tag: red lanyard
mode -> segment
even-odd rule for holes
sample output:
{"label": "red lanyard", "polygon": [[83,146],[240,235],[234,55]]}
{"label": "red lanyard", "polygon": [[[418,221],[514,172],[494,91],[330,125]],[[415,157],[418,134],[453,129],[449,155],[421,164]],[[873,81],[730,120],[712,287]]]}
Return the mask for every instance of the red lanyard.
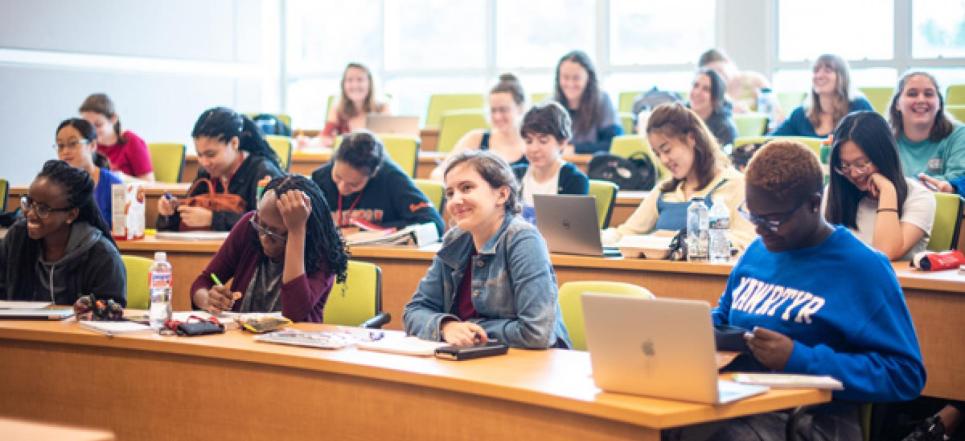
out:
{"label": "red lanyard", "polygon": [[[337,193],[337,207],[336,220],[338,227],[345,227],[350,223],[344,221],[342,215],[342,195],[339,193]],[[350,215],[362,197],[363,189],[358,195],[348,209]]]}

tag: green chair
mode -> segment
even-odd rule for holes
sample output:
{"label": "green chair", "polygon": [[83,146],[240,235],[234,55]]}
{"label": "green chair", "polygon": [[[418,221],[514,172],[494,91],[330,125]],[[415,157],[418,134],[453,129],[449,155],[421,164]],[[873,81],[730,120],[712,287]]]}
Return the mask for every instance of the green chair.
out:
{"label": "green chair", "polygon": [[8,196],[9,190],[9,186],[8,181],[4,179],[0,179],[0,213],[4,213],[6,210]]}
{"label": "green chair", "polygon": [[608,226],[619,188],[618,184],[608,181],[591,179],[589,182],[589,194],[595,198],[596,209],[600,229],[606,229]]}
{"label": "green chair", "polygon": [[624,92],[620,92],[618,96],[618,106],[617,108],[618,112],[632,112],[634,100],[640,95],[644,93],[644,91],[626,91]]}
{"label": "green chair", "polygon": [[331,113],[332,109],[336,104],[339,98],[337,95],[332,95],[327,98],[325,116],[326,121],[327,121],[328,115]]}
{"label": "green chair", "polygon": [[822,139],[820,138],[789,136],[750,136],[746,137],[737,137],[734,142],[734,147],[738,148],[748,144],[761,144],[775,139],[790,140],[801,142],[811,149],[820,157],[820,152]]}
{"label": "green chair", "polygon": [[354,326],[366,328],[380,328],[391,321],[390,314],[382,311],[381,272],[379,267],[371,263],[349,260],[348,265],[346,279],[344,283],[336,283],[331,290],[324,310],[323,323],[347,326]]}
{"label": "green chair", "polygon": [[635,130],[635,126],[634,121],[633,114],[629,112],[619,112],[618,114],[624,134],[634,134]]}
{"label": "green chair", "polygon": [[605,281],[576,281],[564,283],[559,289],[559,303],[561,308],[563,320],[575,350],[586,350],[586,345],[583,308],[581,300],[582,294],[586,292],[602,293],[615,295],[643,297],[649,299],[655,298],[653,294],[645,288],[628,283]]}
{"label": "green chair", "polygon": [[292,155],[293,145],[291,137],[276,135],[266,135],[265,138],[268,143],[280,158],[280,165],[283,171],[288,172],[290,168]]}
{"label": "green chair", "polygon": [[439,135],[436,150],[440,152],[450,152],[462,136],[473,129],[483,129],[488,128],[488,123],[482,110],[455,110],[447,112],[441,117],[439,125]]}
{"label": "green chair", "polygon": [[765,134],[768,120],[768,115],[757,113],[746,113],[742,114],[737,114],[733,116],[734,121],[737,131],[738,137],[751,136],[760,136]]}
{"label": "green chair", "polygon": [[383,143],[388,155],[410,178],[414,178],[416,174],[418,162],[418,154],[420,146],[420,142],[417,138],[409,136],[384,134],[379,136]]}
{"label": "green chair", "polygon": [[891,87],[863,87],[858,89],[869,101],[876,112],[883,115],[887,114],[889,104],[891,99],[894,94],[894,89]]}
{"label": "green chair", "polygon": [[149,269],[153,263],[152,259],[137,256],[123,255],[121,256],[126,272],[126,286],[127,308],[132,309],[149,309],[150,304],[149,281]]}
{"label": "green chair", "polygon": [[963,212],[963,200],[958,194],[935,192],[936,206],[934,222],[927,247],[929,251],[943,251],[957,248],[961,223]]}
{"label": "green chair", "polygon": [[484,95],[480,94],[433,94],[430,98],[426,118],[424,125],[425,128],[436,128],[441,130],[441,126],[443,117],[447,112],[458,110],[473,110],[482,112],[485,107]]}
{"label": "green chair", "polygon": [[418,189],[423,193],[436,209],[441,213],[443,212],[445,203],[445,189],[443,184],[437,181],[426,179],[414,179],[413,181]]}
{"label": "green chair", "polygon": [[948,86],[946,90],[945,101],[945,105],[965,105],[965,84],[953,84]]}
{"label": "green chair", "polygon": [[535,105],[543,103],[551,98],[551,93],[545,92],[537,92],[535,93],[531,93],[530,96],[531,104]]}
{"label": "green chair", "polygon": [[186,146],[180,143],[148,143],[148,149],[156,182],[175,183],[180,182],[185,162]]}
{"label": "green chair", "polygon": [[960,122],[965,123],[965,105],[946,105],[946,112],[952,116],[955,119]]}
{"label": "green chair", "polygon": [[611,142],[610,153],[617,156],[628,158],[635,152],[641,151],[648,155],[655,166],[657,173],[657,183],[670,173],[658,159],[650,147],[646,137],[642,135],[621,135],[613,138]]}
{"label": "green chair", "polygon": [[777,95],[778,102],[785,115],[789,116],[794,109],[802,104],[807,95],[805,92],[779,92]]}

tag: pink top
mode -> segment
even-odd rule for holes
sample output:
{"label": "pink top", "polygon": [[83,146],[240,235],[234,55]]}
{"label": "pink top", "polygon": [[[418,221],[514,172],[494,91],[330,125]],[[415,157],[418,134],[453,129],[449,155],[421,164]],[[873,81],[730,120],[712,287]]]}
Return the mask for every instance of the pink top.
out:
{"label": "pink top", "polygon": [[108,146],[102,145],[98,145],[98,152],[106,156],[110,163],[110,170],[118,171],[131,176],[140,176],[149,173],[153,171],[150,155],[146,144],[143,139],[130,131],[124,131],[121,137],[125,142]]}

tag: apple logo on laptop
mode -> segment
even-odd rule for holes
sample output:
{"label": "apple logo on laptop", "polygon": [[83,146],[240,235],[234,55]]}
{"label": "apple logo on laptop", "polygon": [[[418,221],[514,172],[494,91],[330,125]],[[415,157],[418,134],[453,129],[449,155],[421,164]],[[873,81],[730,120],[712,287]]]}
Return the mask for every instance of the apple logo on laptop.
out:
{"label": "apple logo on laptop", "polygon": [[655,355],[655,352],[653,342],[649,340],[645,340],[642,344],[641,347],[642,351],[646,356],[651,357]]}
{"label": "apple logo on laptop", "polygon": [[571,227],[570,223],[567,219],[563,219],[561,224],[563,228],[569,230]]}

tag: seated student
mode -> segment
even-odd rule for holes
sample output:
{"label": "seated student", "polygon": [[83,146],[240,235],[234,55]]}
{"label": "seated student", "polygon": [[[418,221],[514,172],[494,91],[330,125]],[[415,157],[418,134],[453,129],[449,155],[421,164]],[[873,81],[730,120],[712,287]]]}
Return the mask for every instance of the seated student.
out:
{"label": "seated student", "polygon": [[86,172],[59,160],[50,160],[45,163],[42,170],[30,185],[27,196],[21,197],[21,207],[25,216],[13,224],[0,242],[0,298],[6,300],[49,301],[59,305],[71,305],[81,296],[93,294],[99,299],[111,299],[126,307],[126,271],[117,248],[94,200],[94,183]]}
{"label": "seated student", "polygon": [[580,169],[561,158],[562,151],[571,136],[570,119],[568,113],[556,101],[532,107],[525,115],[521,130],[526,143],[526,157],[529,163],[513,166],[513,171],[521,186],[523,210],[522,216],[530,222],[535,222],[534,194],[569,194],[586,195],[589,190],[589,179]]}
{"label": "seated student", "polygon": [[603,238],[606,243],[616,243],[622,235],[647,234],[657,230],[679,231],[685,228],[687,209],[693,197],[703,197],[708,206],[712,206],[712,201],[722,200],[728,206],[730,214],[730,229],[727,235],[732,245],[741,250],[754,239],[753,225],[737,215],[737,209],[744,199],[744,176],[732,167],[707,127],[697,114],[677,102],[658,106],[649,117],[646,130],[650,145],[659,160],[671,172],[671,177],[652,190],[624,224],[604,231]]}
{"label": "seated student", "polygon": [[824,54],[817,59],[813,66],[812,89],[805,103],[793,110],[791,114],[771,135],[784,136],[825,137],[833,131],[839,121],[848,113],[861,110],[873,110],[871,104],[862,96],[854,96],[851,90],[849,67],[844,59],[836,55]]}
{"label": "seated student", "polygon": [[518,186],[507,163],[490,152],[468,151],[452,157],[447,163],[445,176],[448,210],[456,225],[445,236],[442,246],[403,313],[405,332],[423,339],[444,341],[456,346],[468,346],[494,339],[514,347],[529,348],[570,347],[569,338],[563,323],[557,296],[557,282],[545,243],[537,230],[519,217]]}
{"label": "seated student", "polygon": [[110,229],[112,223],[112,196],[111,189],[113,184],[123,184],[122,178],[109,170],[107,159],[97,151],[97,136],[94,127],[84,119],[72,118],[63,121],[57,128],[55,146],[59,159],[64,161],[76,168],[86,171],[93,181],[95,187],[93,196],[103,219]]}
{"label": "seated student", "polygon": [[344,70],[341,82],[341,95],[330,109],[326,123],[321,133],[322,145],[326,147],[331,147],[336,136],[344,135],[356,130],[366,128],[367,115],[371,113],[384,114],[391,114],[388,103],[377,101],[371,71],[365,66],[358,63],[349,63]]}
{"label": "seated student", "polygon": [[[216,107],[204,111],[197,120],[191,134],[193,138],[201,167],[195,180],[210,179],[217,193],[230,193],[240,196],[245,206],[241,212],[227,211],[213,211],[206,208],[187,206],[172,198],[161,197],[158,201],[157,230],[202,229],[218,231],[229,231],[246,211],[256,208],[259,187],[272,178],[282,176],[277,155],[270,147],[258,128],[251,119],[228,108]],[[200,182],[189,196],[209,193],[208,184]]]}
{"label": "seated student", "polygon": [[600,89],[595,69],[588,55],[581,51],[572,51],[561,58],[556,69],[555,90],[553,100],[564,106],[570,114],[573,124],[573,135],[570,141],[572,147],[567,147],[563,153],[585,153],[608,152],[613,136],[623,135],[623,129],[615,108],[608,94]]}
{"label": "seated student", "polygon": [[[232,229],[228,237],[212,260],[195,280],[191,287],[193,306],[211,312],[230,311],[243,312],[282,312],[284,316],[294,321],[322,322],[325,303],[335,281],[344,282],[348,259],[344,243],[328,212],[328,208],[321,190],[308,178],[298,175],[290,175],[273,179],[266,187],[256,210],[245,214]],[[216,275],[219,280],[232,280],[230,287],[215,284],[211,275]]]}
{"label": "seated student", "polygon": [[[512,166],[519,164],[525,164],[527,160],[524,154],[526,144],[520,133],[519,126],[522,115],[525,109],[525,94],[517,78],[513,74],[506,73],[500,76],[499,81],[490,91],[489,98],[490,121],[494,129],[475,129],[468,132],[459,139],[450,155],[455,155],[463,151],[472,150],[490,150]],[[440,164],[432,172],[430,177],[434,180],[441,181],[444,170],[444,164]]]}
{"label": "seated student", "polygon": [[757,102],[760,89],[770,87],[768,80],[761,73],[740,70],[737,66],[721,49],[710,49],[701,54],[698,63],[698,68],[702,69],[707,68],[714,70],[724,81],[726,85],[726,92],[734,106],[734,113],[745,113],[756,110]]}
{"label": "seated student", "polygon": [[[712,314],[714,325],[732,325],[749,330],[746,338],[750,353],[740,356],[728,369],[772,371],[831,376],[843,382],[844,390],[834,392],[832,402],[807,409],[796,429],[800,440],[860,440],[859,404],[905,400],[918,396],[924,386],[926,377],[915,330],[892,266],[884,256],[862,243],[846,227],[829,225],[820,212],[823,175],[816,155],[804,145],[794,141],[776,141],[766,144],[750,162],[746,176],[746,209],[741,212],[753,221],[761,238],[752,243],[731,273],[726,288]],[[708,439],[721,440],[759,440],[784,439],[788,412],[772,412],[717,423],[721,427]]]}
{"label": "seated student", "polygon": [[712,69],[707,68],[699,70],[693,83],[689,96],[690,100],[689,107],[700,116],[721,146],[732,144],[737,135],[737,129],[732,116],[732,106],[725,94],[725,84],[722,78]]}
{"label": "seated student", "polygon": [[904,74],[898,83],[896,93],[892,98],[889,108],[889,119],[898,143],[898,148],[905,176],[920,179],[941,191],[965,195],[965,130],[965,125],[955,121],[946,113],[944,99],[934,77],[926,72],[915,71]]}
{"label": "seated student", "polygon": [[862,241],[885,254],[891,260],[909,260],[915,253],[925,250],[933,224],[936,205],[935,197],[917,181],[902,174],[896,143],[887,122],[875,112],[862,111],[849,114],[839,124],[834,133],[834,143],[830,156],[830,166],[833,172],[824,201],[826,205],[825,215],[829,223],[848,227]]}
{"label": "seated student", "polygon": [[122,131],[120,120],[115,110],[115,105],[107,95],[102,93],[97,93],[88,96],[79,108],[79,112],[82,117],[94,126],[97,134],[98,146],[98,152],[106,156],[110,164],[110,168],[121,175],[145,181],[155,181],[150,154],[144,140],[129,130]]}
{"label": "seated student", "polygon": [[332,212],[337,227],[352,227],[353,219],[387,228],[403,228],[413,224],[434,223],[441,236],[444,228],[443,220],[424,194],[417,188],[412,180],[386,154],[383,144],[373,133],[361,131],[346,135],[330,161],[313,172],[312,179],[321,189]]}

